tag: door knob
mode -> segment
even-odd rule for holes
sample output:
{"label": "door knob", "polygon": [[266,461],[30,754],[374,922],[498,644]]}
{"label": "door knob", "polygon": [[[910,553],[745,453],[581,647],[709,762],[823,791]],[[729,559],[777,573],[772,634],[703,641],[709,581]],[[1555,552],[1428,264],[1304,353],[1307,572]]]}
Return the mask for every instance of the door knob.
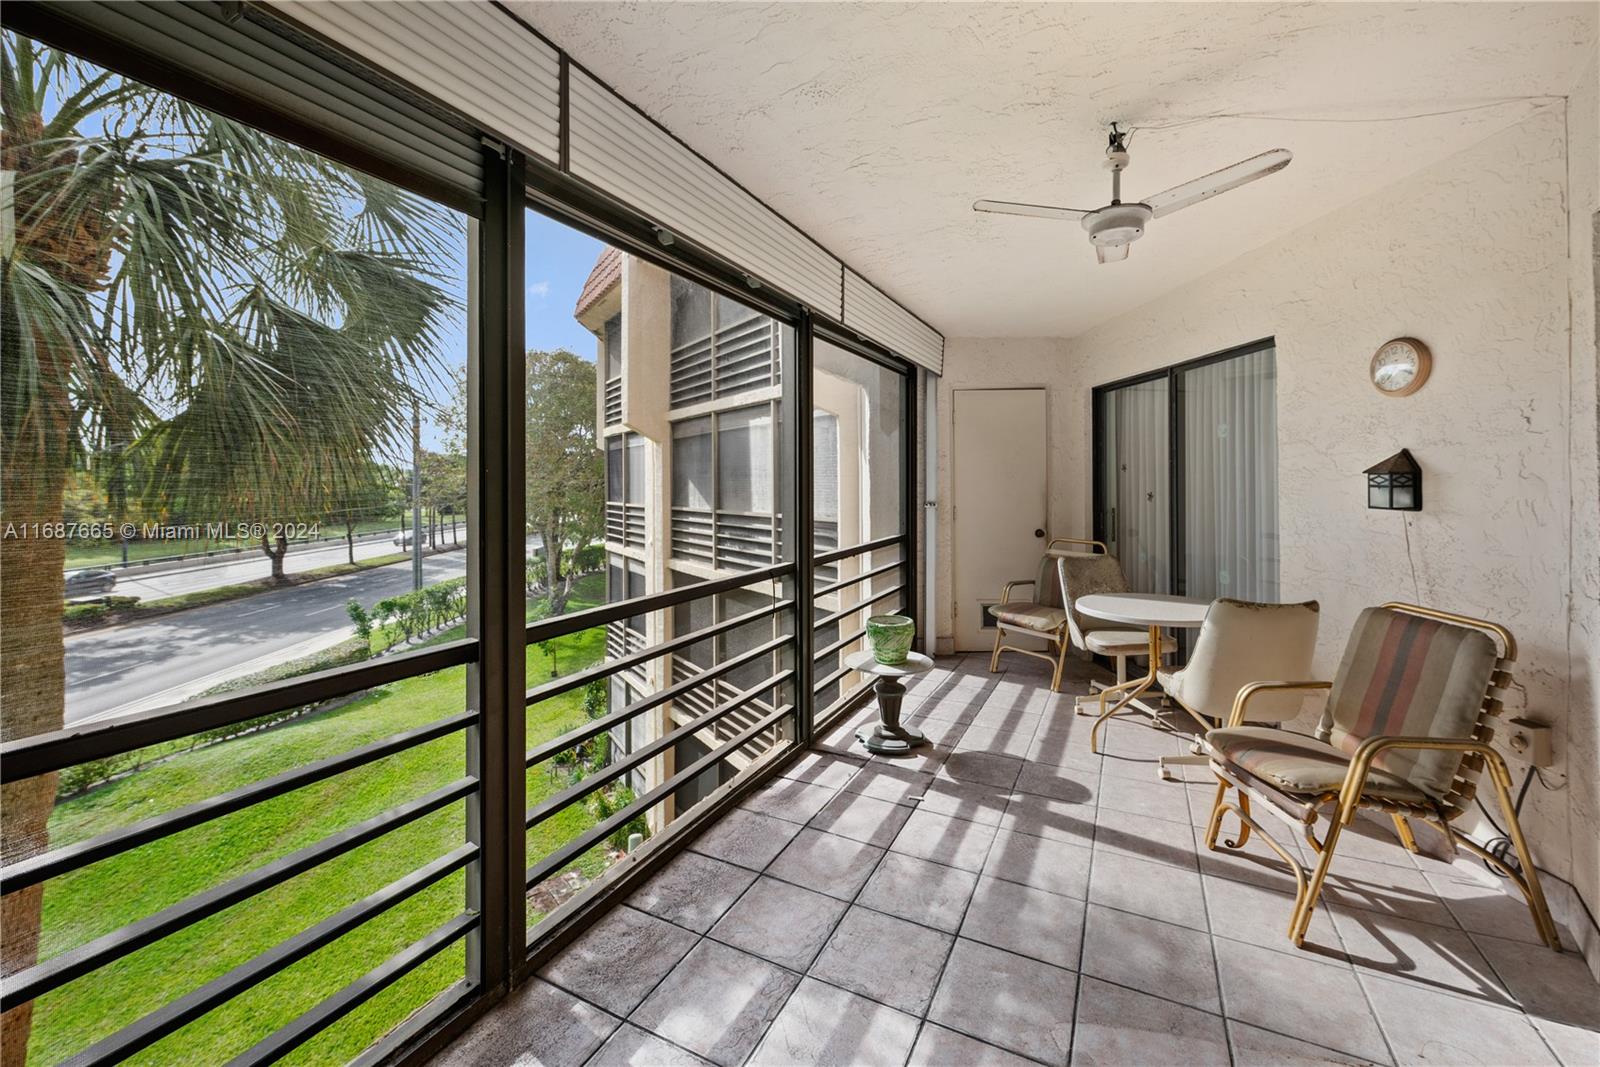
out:
{"label": "door knob", "polygon": [[1034,536],[1037,538],[1044,538],[1046,533],[1045,529],[1036,529],[1034,532]]}

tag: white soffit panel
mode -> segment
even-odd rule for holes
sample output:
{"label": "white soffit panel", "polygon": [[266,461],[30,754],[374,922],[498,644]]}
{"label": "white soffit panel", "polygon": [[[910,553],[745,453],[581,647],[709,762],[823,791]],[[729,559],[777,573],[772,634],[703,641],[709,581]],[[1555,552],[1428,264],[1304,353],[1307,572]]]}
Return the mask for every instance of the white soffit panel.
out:
{"label": "white soffit panel", "polygon": [[845,269],[844,276],[843,325],[937,374],[942,374],[943,336],[918,319],[855,272]]}
{"label": "white soffit panel", "polygon": [[605,87],[573,66],[568,73],[569,109],[568,159],[571,173],[624,202],[667,230],[699,245],[734,265],[830,314],[840,307],[842,263]]}
{"label": "white soffit panel", "polygon": [[560,83],[558,52],[498,8],[486,2],[434,3],[427,0],[344,0],[336,3],[313,0],[268,0],[271,7],[369,62],[391,76],[431,96],[514,145],[554,163],[559,159]]}

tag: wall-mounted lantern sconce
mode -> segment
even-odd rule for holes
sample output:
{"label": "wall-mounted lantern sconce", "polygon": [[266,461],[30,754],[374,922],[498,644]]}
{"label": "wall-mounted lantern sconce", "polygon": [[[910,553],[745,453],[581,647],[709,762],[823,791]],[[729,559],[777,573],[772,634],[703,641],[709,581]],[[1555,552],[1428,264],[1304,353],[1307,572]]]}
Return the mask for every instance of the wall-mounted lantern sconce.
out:
{"label": "wall-mounted lantern sconce", "polygon": [[1407,449],[1401,451],[1366,470],[1367,482],[1367,501],[1369,509],[1420,511],[1422,507],[1422,476],[1420,468]]}

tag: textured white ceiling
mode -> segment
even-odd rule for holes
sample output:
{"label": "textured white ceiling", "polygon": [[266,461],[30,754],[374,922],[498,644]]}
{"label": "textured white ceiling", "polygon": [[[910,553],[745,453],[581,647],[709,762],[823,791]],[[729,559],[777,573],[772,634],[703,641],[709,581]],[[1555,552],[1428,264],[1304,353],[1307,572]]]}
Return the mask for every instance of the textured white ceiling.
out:
{"label": "textured white ceiling", "polygon": [[[1596,45],[1597,3],[1287,4],[596,3],[510,0],[509,6],[611,85],[903,303],[951,336],[1070,336],[1137,306],[1299,226],[1451,155],[1555,101],[1531,98],[1566,95]],[[1289,147],[1296,157],[1287,170],[1152,224],[1125,262],[1101,266],[1077,223],[976,215],[970,201],[984,197],[1094,208],[1109,200],[1109,173],[1102,167],[1106,124],[1113,119],[1135,128],[1123,199],[1136,199],[1271,147]]]}

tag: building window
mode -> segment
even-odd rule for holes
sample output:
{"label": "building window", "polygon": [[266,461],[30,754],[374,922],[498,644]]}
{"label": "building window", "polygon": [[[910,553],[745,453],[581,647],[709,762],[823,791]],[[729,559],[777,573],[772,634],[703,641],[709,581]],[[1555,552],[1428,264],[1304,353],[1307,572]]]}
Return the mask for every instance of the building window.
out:
{"label": "building window", "polygon": [[719,510],[743,513],[769,515],[773,510],[773,412],[769,405],[720,413],[718,417],[717,434],[717,502]]}
{"label": "building window", "polygon": [[776,321],[728,297],[713,294],[696,283],[674,276],[671,281],[671,374],[670,399],[673,406],[685,406],[777,384],[785,332]]}

